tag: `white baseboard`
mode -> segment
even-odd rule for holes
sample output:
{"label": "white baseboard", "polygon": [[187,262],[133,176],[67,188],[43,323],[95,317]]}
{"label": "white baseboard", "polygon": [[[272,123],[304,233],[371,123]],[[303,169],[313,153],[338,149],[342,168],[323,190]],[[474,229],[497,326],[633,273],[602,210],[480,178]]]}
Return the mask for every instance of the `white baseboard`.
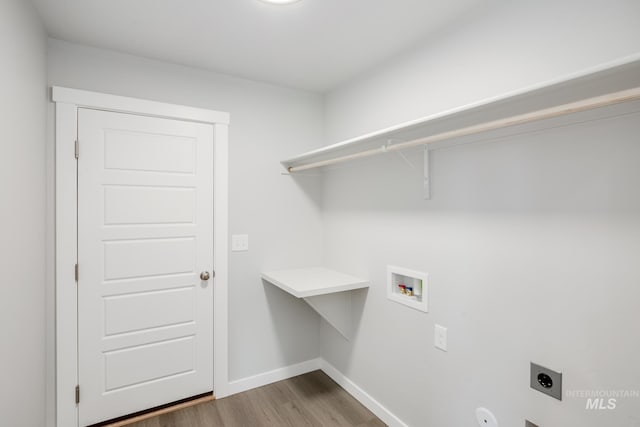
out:
{"label": "white baseboard", "polygon": [[351,395],[390,427],[410,427],[401,420],[351,380],[329,363],[321,358],[321,369],[324,372]]}
{"label": "white baseboard", "polygon": [[239,393],[310,372],[320,369],[386,424],[390,427],[410,427],[400,419],[332,365],[321,358],[317,358],[303,362],[230,382],[228,386],[228,396]]}
{"label": "white baseboard", "polygon": [[317,370],[321,369],[322,361],[319,357],[307,361],[277,369],[249,377],[229,382],[227,396],[228,396],[259,387],[283,380]]}

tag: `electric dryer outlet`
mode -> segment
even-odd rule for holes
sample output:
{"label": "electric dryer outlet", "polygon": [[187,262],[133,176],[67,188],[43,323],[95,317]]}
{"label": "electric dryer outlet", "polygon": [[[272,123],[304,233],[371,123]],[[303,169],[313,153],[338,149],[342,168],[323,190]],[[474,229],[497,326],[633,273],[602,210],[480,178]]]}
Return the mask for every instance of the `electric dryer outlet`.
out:
{"label": "electric dryer outlet", "polygon": [[558,400],[562,400],[562,373],[561,373],[531,362],[530,367],[530,387],[540,392],[550,396]]}

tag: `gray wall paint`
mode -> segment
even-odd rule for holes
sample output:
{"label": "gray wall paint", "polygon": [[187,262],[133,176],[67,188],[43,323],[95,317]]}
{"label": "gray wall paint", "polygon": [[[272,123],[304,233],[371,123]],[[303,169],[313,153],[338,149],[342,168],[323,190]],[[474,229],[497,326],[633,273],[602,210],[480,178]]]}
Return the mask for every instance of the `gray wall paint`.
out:
{"label": "gray wall paint", "polygon": [[19,0],[0,1],[0,51],[2,55],[0,109],[2,140],[0,195],[2,206],[0,213],[0,270],[3,276],[0,288],[0,322],[2,326],[0,359],[2,391],[0,402],[0,423],[7,426],[28,427],[44,425],[45,346],[44,289],[45,165],[44,155],[46,96],[46,37],[42,26],[30,2]]}
{"label": "gray wall paint", "polygon": [[485,10],[468,16],[432,37],[420,48],[391,59],[379,67],[328,93],[326,99],[326,122],[327,142],[335,142],[375,130],[523,88],[638,52],[640,43],[639,30],[640,2],[633,0],[542,0],[538,1],[518,0],[487,0]]}
{"label": "gray wall paint", "polygon": [[[319,353],[319,318],[305,303],[261,282],[259,273],[263,270],[320,264],[322,258],[320,201],[307,194],[319,194],[319,179],[314,179],[299,183],[281,174],[279,160],[317,146],[321,143],[323,121],[322,98],[314,94],[281,88],[157,61],[50,40],[48,70],[50,84],[226,111],[231,113],[230,140],[230,232],[250,234],[250,251],[230,253],[229,306],[229,342],[230,379],[235,380],[318,357]],[[48,298],[48,307],[53,307],[53,295],[50,291]],[[50,122],[49,136],[52,147],[53,128]]]}
{"label": "gray wall paint", "polygon": [[[473,412],[478,405],[493,409],[502,426],[523,426],[525,417],[544,427],[640,426],[640,399],[619,399],[616,411],[585,411],[585,399],[567,398],[561,403],[528,388],[528,362],[532,360],[564,372],[565,390],[640,389],[640,372],[637,367],[640,279],[637,262],[640,251],[640,172],[636,161],[639,157],[640,113],[551,130],[486,136],[480,143],[439,149],[432,154],[433,201],[422,201],[420,152],[411,150],[406,157],[418,168],[414,171],[398,156],[390,155],[332,168],[326,173],[323,199],[326,261],[329,266],[372,279],[372,287],[354,298],[357,334],[349,343],[324,322],[321,326],[322,356],[411,426],[476,426]],[[640,3],[633,1],[570,1],[562,2],[504,2],[469,19],[431,43],[327,95],[326,110],[328,143],[506,92],[640,51]],[[385,299],[385,267],[390,263],[430,273],[430,313],[424,314]],[[433,329],[436,322],[449,328],[449,353],[433,347]],[[626,109],[640,111],[638,103]]]}

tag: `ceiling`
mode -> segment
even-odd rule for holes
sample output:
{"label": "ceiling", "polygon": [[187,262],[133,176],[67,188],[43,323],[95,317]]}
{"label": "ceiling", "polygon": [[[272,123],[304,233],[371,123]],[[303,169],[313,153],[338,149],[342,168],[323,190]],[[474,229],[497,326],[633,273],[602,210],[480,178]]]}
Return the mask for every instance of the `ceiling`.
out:
{"label": "ceiling", "polygon": [[289,5],[272,5],[256,0],[34,0],[51,37],[119,51],[301,89],[322,92],[329,90],[413,46],[466,13],[482,6],[488,0],[305,0]]}

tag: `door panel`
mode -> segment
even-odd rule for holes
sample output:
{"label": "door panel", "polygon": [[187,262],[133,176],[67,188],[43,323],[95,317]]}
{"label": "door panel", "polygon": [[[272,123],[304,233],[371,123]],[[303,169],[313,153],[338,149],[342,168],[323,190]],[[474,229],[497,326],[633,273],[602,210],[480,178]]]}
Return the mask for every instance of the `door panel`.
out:
{"label": "door panel", "polygon": [[160,275],[195,273],[195,252],[196,240],[194,236],[185,238],[145,239],[111,241],[103,243],[104,259],[104,280],[125,279],[130,279]]}
{"label": "door panel", "polygon": [[175,135],[165,135],[148,132],[138,132],[131,130],[123,130],[105,129],[104,133],[105,149],[105,169],[131,170],[153,172],[180,173],[193,174],[195,170],[195,160],[196,152],[194,139],[189,137],[182,137]]}
{"label": "door panel", "polygon": [[213,387],[213,283],[200,281],[200,271],[212,271],[213,249],[213,129],[211,125],[85,109],[78,109],[78,138],[80,142],[80,156],[78,162],[78,302],[79,378],[81,393],[79,408],[80,425],[85,426],[211,391]]}
{"label": "door panel", "polygon": [[[105,366],[105,392],[112,392],[127,387],[148,383],[155,380],[168,378],[178,375],[195,372],[195,345],[193,335],[166,340],[161,342],[147,343],[124,349],[104,352]],[[150,363],[147,361],[157,359],[162,358],[164,363]],[[137,369],[130,369],[133,365]]]}
{"label": "door panel", "polygon": [[[196,322],[195,313],[196,293],[193,285],[182,288],[172,288],[168,290],[156,290],[108,297],[104,297],[105,323],[105,335],[108,336],[171,325],[177,325],[189,322]],[[139,315],[138,308],[144,305],[144,316]],[[167,312],[166,307],[170,306],[171,310]]]}
{"label": "door panel", "polygon": [[157,188],[122,186],[104,187],[105,195],[105,225],[164,224],[193,223],[195,216],[195,193],[194,189],[174,188]]}

